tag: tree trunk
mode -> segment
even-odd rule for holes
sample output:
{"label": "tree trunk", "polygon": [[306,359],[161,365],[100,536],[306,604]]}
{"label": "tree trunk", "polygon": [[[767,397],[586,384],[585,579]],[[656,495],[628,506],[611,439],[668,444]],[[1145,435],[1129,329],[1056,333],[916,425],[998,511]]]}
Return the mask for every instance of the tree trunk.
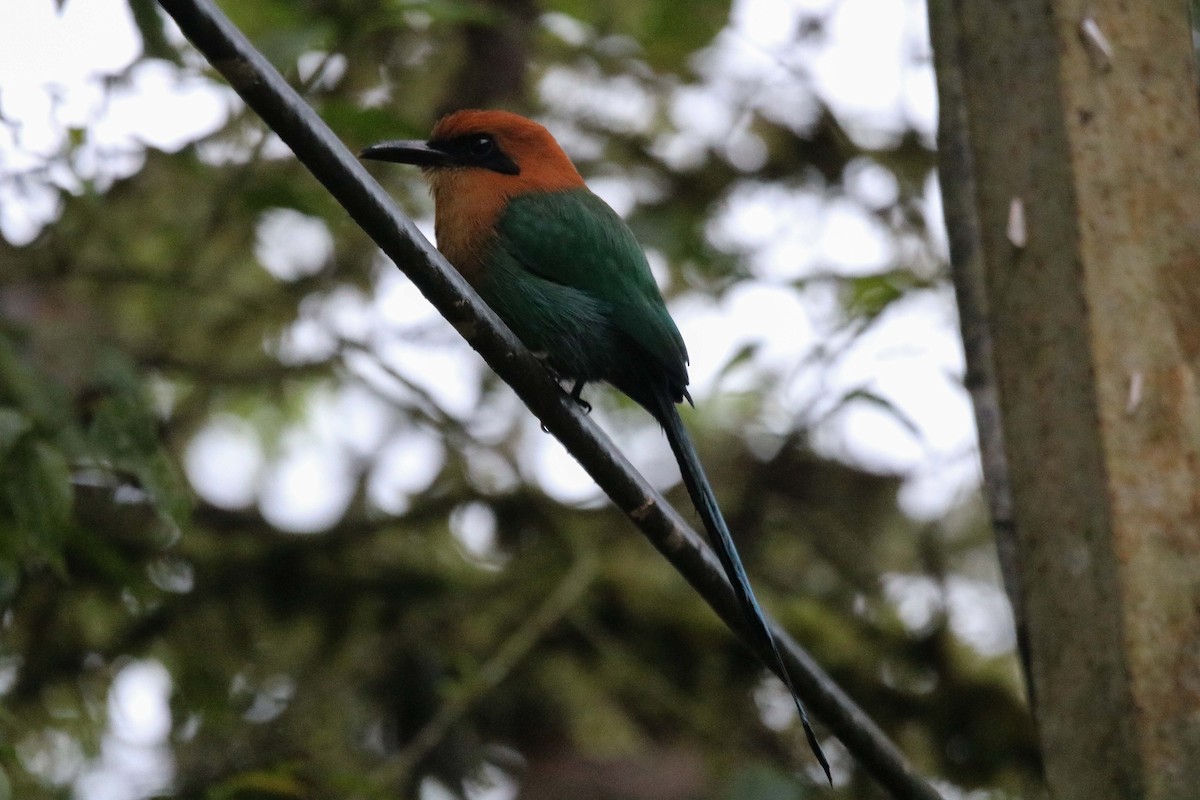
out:
{"label": "tree trunk", "polygon": [[957,61],[962,71],[991,332],[1012,489],[1023,613],[1028,630],[1032,678],[1048,783],[1055,798],[1194,798],[1200,782],[1200,325],[1200,122],[1187,0],[1013,0],[933,0],[951,3],[961,42],[955,53],[938,53],[938,62]]}

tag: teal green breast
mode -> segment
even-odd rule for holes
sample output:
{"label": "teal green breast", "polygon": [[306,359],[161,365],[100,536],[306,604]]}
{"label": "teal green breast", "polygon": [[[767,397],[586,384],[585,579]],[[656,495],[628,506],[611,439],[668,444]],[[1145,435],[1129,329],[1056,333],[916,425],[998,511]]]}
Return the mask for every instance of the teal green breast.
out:
{"label": "teal green breast", "polygon": [[687,380],[685,344],[656,286],[643,253],[627,224],[603,201],[585,188],[561,192],[523,195],[510,202],[498,221],[496,236],[485,257],[483,277],[476,283],[480,293],[531,350],[546,354],[553,368],[564,378],[589,381],[608,380],[644,404],[645,384],[661,382],[676,400],[683,395]]}

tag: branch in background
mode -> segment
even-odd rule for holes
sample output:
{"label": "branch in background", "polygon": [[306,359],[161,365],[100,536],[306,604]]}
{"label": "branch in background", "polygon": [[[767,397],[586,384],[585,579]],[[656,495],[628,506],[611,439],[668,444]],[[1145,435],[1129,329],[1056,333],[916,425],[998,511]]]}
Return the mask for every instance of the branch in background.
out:
{"label": "branch in background", "polygon": [[1004,585],[1014,613],[1018,647],[1031,708],[1034,700],[1030,669],[1027,628],[1023,608],[1012,499],[997,388],[986,291],[980,224],[976,208],[976,190],[960,55],[961,42],[955,13],[949,0],[933,0],[928,10],[931,41],[934,53],[939,104],[938,143],[938,171],[949,244],[951,273],[956,295],[966,363],[964,383],[971,396],[975,415],[984,483]]}
{"label": "branch in background", "polygon": [[383,785],[400,785],[409,779],[413,770],[443,739],[451,728],[469,709],[474,702],[497,687],[553,627],[568,614],[591,585],[596,575],[596,566],[589,557],[578,561],[536,610],[531,613],[519,628],[506,639],[491,658],[459,688],[452,692],[434,715],[402,750],[389,758],[373,772]]}
{"label": "branch in background", "polygon": [[[758,638],[748,631],[732,591],[709,547],[635,470],[610,441],[561,390],[544,369],[425,238],[299,95],[209,0],[159,0],[185,34],[381,248],[562,443],[618,507],[622,509],[729,626],[768,665],[774,663]],[[778,625],[771,622],[794,685],[814,713],[830,727],[869,774],[897,798],[940,798],[883,732]]]}

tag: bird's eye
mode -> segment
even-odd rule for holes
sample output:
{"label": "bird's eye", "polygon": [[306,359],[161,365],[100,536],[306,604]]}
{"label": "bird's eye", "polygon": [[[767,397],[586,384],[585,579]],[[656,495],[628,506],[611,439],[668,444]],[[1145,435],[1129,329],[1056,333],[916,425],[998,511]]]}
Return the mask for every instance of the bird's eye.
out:
{"label": "bird's eye", "polygon": [[470,139],[468,143],[468,150],[473,157],[480,158],[485,158],[493,154],[496,149],[496,144],[494,139],[490,136],[485,134],[481,134]]}

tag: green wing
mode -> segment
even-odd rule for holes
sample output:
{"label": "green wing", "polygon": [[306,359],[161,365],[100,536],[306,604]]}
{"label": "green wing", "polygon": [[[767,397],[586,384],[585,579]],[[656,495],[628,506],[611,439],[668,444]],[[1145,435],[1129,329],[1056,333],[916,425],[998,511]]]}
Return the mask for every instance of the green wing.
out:
{"label": "green wing", "polygon": [[563,192],[528,194],[512,199],[498,223],[499,247],[525,270],[547,282],[581,293],[605,312],[613,326],[623,332],[649,354],[681,388],[687,384],[687,354],[683,339],[667,310],[641,248],[626,224],[605,202],[584,187]]}

